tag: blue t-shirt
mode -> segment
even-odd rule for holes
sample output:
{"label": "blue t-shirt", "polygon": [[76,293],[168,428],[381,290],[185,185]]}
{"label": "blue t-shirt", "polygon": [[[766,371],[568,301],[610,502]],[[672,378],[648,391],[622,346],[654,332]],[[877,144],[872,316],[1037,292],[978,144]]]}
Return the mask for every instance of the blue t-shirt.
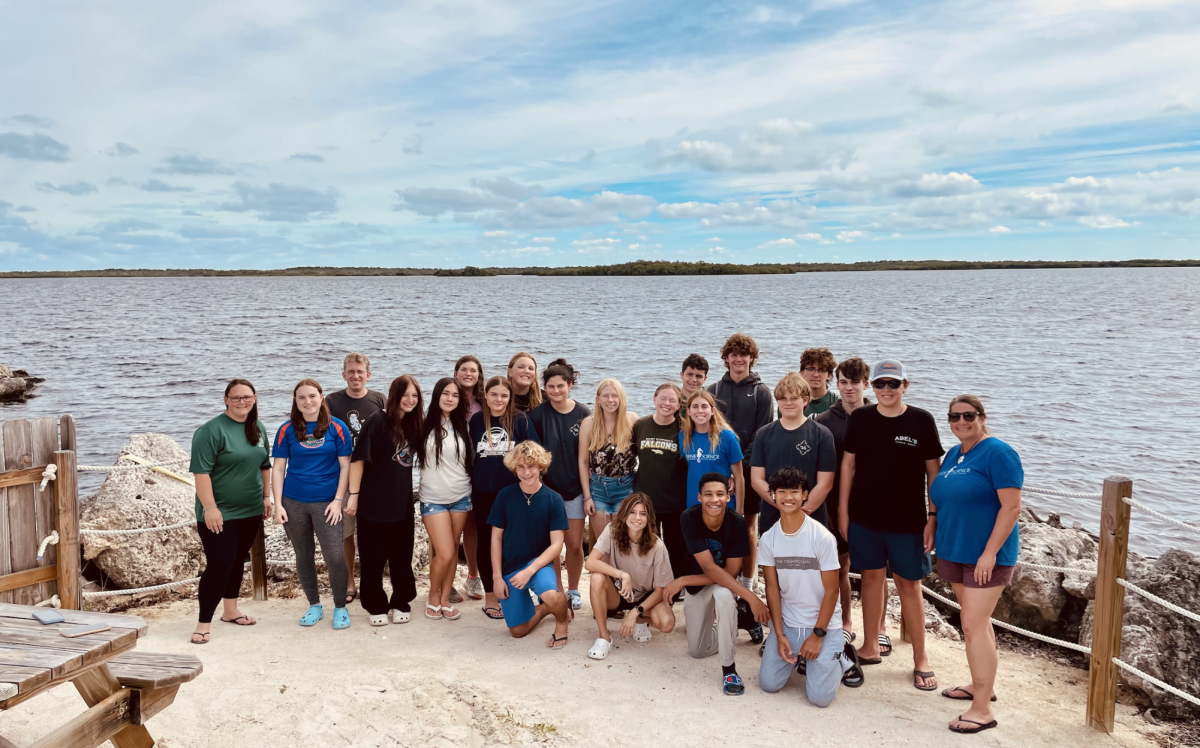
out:
{"label": "blue t-shirt", "polygon": [[517,483],[518,479],[503,463],[504,456],[518,444],[526,440],[538,442],[538,436],[532,423],[525,413],[519,412],[514,414],[511,433],[505,430],[499,419],[494,417],[489,418],[490,433],[485,439],[483,412],[478,412],[471,416],[469,424],[471,438],[475,446],[475,457],[472,474],[472,486],[474,490],[484,492],[497,492],[504,487]]}
{"label": "blue t-shirt", "polygon": [[[699,505],[699,482],[703,475],[709,472],[717,472],[727,477],[732,476],[732,465],[743,460],[744,456],[738,439],[734,431],[727,429],[721,432],[717,449],[712,451],[709,434],[692,433],[690,448],[685,446],[685,436],[681,431],[678,438],[679,447],[687,462],[687,507]],[[732,508],[736,506],[736,498],[731,494],[728,505]]]}
{"label": "blue t-shirt", "polygon": [[333,417],[324,435],[319,439],[312,437],[317,422],[308,422],[304,440],[298,440],[291,421],[285,422],[278,430],[272,451],[273,457],[288,459],[283,489],[283,495],[290,499],[301,502],[318,502],[329,501],[335,498],[340,476],[339,456],[352,456],[353,446],[349,429],[341,420]]}
{"label": "blue t-shirt", "polygon": [[528,499],[517,483],[500,490],[492,507],[487,524],[504,530],[502,541],[502,574],[506,576],[522,569],[548,549],[551,543],[550,532],[556,530],[568,530],[568,522],[562,496],[544,485]]}
{"label": "blue t-shirt", "polygon": [[[981,441],[960,459],[960,445],[953,446],[946,455],[938,475],[930,487],[930,498],[937,508],[936,554],[940,558],[963,564],[975,564],[985,549],[993,530],[1001,506],[997,490],[1005,488],[1021,488],[1023,484],[1023,470],[1019,456],[1013,448],[997,438],[990,437]],[[1019,528],[1015,526],[997,555],[996,565],[1013,566],[1018,562]]]}

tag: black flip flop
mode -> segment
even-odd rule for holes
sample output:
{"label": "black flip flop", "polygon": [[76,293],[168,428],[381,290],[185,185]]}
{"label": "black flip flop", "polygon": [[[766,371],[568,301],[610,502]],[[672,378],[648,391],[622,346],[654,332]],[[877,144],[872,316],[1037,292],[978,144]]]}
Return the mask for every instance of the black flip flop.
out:
{"label": "black flip flop", "polygon": [[842,684],[851,688],[857,688],[863,685],[865,681],[865,675],[860,665],[856,650],[848,641],[844,646],[843,654],[853,665],[843,673]]}
{"label": "black flip flop", "polygon": [[971,720],[964,719],[961,714],[957,719],[957,721],[978,725],[976,728],[965,728],[950,726],[949,729],[954,732],[962,734],[972,734],[984,731],[998,726],[998,722],[994,720],[986,724]]}
{"label": "black flip flop", "polygon": [[[203,645],[209,643],[211,632],[199,633],[201,632],[193,632],[192,638],[189,643],[196,645]],[[194,638],[197,636],[203,637],[199,642]]]}
{"label": "black flip flop", "polygon": [[[941,696],[954,700],[973,701],[974,696],[967,692],[961,687],[952,687],[941,692]],[[961,696],[953,696],[949,694],[956,691],[958,691],[967,695]],[[989,701],[996,702],[997,698],[994,693]]]}
{"label": "black flip flop", "polygon": [[[503,613],[501,608],[497,607],[485,607],[481,609],[487,617],[494,620],[499,620],[503,619]],[[497,613],[494,614],[488,611],[494,611]]]}
{"label": "black flip flop", "polygon": [[933,691],[937,689],[936,681],[933,686],[924,687],[918,684],[917,679],[919,678],[925,680],[932,678],[936,680],[936,674],[932,671],[920,671],[915,669],[913,670],[914,680],[914,687],[922,691]]}
{"label": "black flip flop", "polygon": [[220,618],[221,621],[232,624],[242,626],[251,626],[256,625],[256,621],[248,623],[242,624],[237,622],[244,620],[250,621],[249,617],[245,615],[241,615],[234,619],[228,619]]}
{"label": "black flip flop", "polygon": [[558,644],[558,642],[567,642],[568,638],[567,636],[562,637],[558,637],[552,633],[552,643],[546,646],[553,651],[558,651],[566,648],[564,643],[562,646],[553,646]]}
{"label": "black flip flop", "polygon": [[882,659],[878,657],[874,658],[865,658],[859,657],[858,662],[861,665],[865,666],[882,664]]}

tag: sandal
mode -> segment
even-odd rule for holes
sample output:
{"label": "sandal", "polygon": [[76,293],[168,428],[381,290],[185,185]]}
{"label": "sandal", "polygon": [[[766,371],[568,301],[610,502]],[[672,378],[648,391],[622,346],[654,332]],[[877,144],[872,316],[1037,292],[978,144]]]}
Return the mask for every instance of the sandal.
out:
{"label": "sandal", "polygon": [[501,608],[497,607],[485,607],[481,609],[487,617],[494,620],[499,620],[503,619],[503,613]]}
{"label": "sandal", "polygon": [[[967,691],[961,685],[941,691],[941,696],[954,700],[973,701],[974,695]],[[989,701],[996,702],[997,698],[994,693]],[[965,695],[950,695],[955,692],[960,692]]]}
{"label": "sandal", "polygon": [[856,650],[849,641],[844,645],[843,655],[852,665],[844,671],[842,678],[842,684],[850,688],[857,688],[863,685],[865,681],[865,675],[860,665]]}
{"label": "sandal", "polygon": [[351,619],[347,609],[344,607],[335,607],[332,624],[334,630],[341,630],[349,628],[351,624]]}
{"label": "sandal", "polygon": [[649,624],[645,623],[636,623],[634,629],[632,637],[635,642],[641,643],[645,643],[650,641],[652,637]]}
{"label": "sandal", "polygon": [[[925,691],[933,691],[937,689],[936,677],[933,671],[921,671],[913,669],[914,679],[914,685],[918,690]],[[934,684],[927,686],[921,686],[919,680],[928,680],[933,678]]]}
{"label": "sandal", "polygon": [[998,726],[998,722],[995,719],[988,723],[982,723],[971,720],[964,719],[961,714],[956,721],[968,723],[979,726],[975,728],[965,728],[950,726],[949,729],[954,732],[964,734],[972,734],[984,731]]}
{"label": "sandal", "polygon": [[353,590],[347,592],[345,596],[345,600],[346,604],[353,602],[357,598],[358,594],[358,590]]}
{"label": "sandal", "polygon": [[880,634],[878,640],[880,648],[880,655],[883,657],[890,656],[893,649],[892,641],[887,634]]}
{"label": "sandal", "polygon": [[452,606],[448,606],[441,609],[441,617],[447,620],[456,620],[461,617],[461,612]]}
{"label": "sandal", "polygon": [[572,611],[580,610],[582,606],[582,598],[580,592],[577,590],[568,590],[567,594],[569,599],[569,606]]}
{"label": "sandal", "polygon": [[558,637],[553,634],[551,640],[547,643],[547,647],[553,650],[559,650],[565,647],[568,639],[568,636]]}
{"label": "sandal", "polygon": [[376,627],[388,625],[388,618],[386,614],[372,614],[369,618],[369,625]]}
{"label": "sandal", "polygon": [[425,607],[425,617],[429,619],[441,619],[441,607],[427,604]]}
{"label": "sandal", "polygon": [[411,615],[409,611],[402,611],[398,609],[391,609],[389,612],[391,623],[396,624],[401,624],[409,622],[411,618]]}
{"label": "sandal", "polygon": [[[232,619],[228,619],[220,618],[221,621],[224,622],[241,626],[252,626],[256,624],[256,620],[250,618],[244,614]],[[243,620],[248,622],[244,623],[238,623]]]}
{"label": "sandal", "polygon": [[739,696],[744,694],[744,685],[740,677],[737,673],[731,673],[723,677],[723,694],[733,696]]}
{"label": "sandal", "polygon": [[842,631],[845,640],[847,644],[852,643],[856,640],[856,633],[849,631],[843,628]]}
{"label": "sandal", "polygon": [[[193,632],[190,642],[192,644],[199,645],[208,644],[211,632]],[[200,636],[200,640],[196,638]]]}
{"label": "sandal", "polygon": [[300,625],[308,627],[313,626],[324,617],[323,606],[319,605],[312,605],[306,613],[299,621]]}
{"label": "sandal", "polygon": [[587,654],[588,657],[595,660],[603,660],[608,656],[613,646],[612,641],[601,638],[597,638]]}

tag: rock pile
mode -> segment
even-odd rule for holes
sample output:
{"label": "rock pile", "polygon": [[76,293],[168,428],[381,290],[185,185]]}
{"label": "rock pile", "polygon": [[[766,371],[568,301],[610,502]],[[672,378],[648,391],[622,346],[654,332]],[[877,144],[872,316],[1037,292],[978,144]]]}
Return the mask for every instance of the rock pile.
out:
{"label": "rock pile", "polygon": [[31,394],[34,388],[45,379],[32,376],[26,371],[21,369],[13,370],[0,363],[0,402],[22,402],[35,395]]}

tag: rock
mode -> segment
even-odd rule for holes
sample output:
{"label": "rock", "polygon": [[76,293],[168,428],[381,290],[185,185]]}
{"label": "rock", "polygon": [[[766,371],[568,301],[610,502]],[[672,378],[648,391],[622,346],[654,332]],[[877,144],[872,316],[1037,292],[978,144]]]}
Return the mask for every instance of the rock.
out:
{"label": "rock", "polygon": [[8,367],[0,363],[0,379],[8,378],[13,376],[12,370]]}
{"label": "rock", "polygon": [[[97,494],[82,499],[80,511],[81,529],[134,529],[172,525],[194,519],[194,489],[189,485],[160,473],[148,470],[109,471]],[[82,536],[84,558],[93,562],[118,588],[129,589],[191,578],[199,575],[203,562],[203,552],[196,529],[186,528],[127,536]],[[187,466],[188,455],[167,435],[150,433],[134,435],[122,450],[122,454],[132,454],[155,463],[181,460],[171,471],[191,479]],[[132,461],[118,459],[118,464],[133,464]]]}
{"label": "rock", "polygon": [[[1124,596],[1124,613],[1121,650],[1121,659],[1142,671],[1183,691],[1194,694],[1200,693],[1200,624],[1127,590]],[[1137,586],[1186,610],[1200,613],[1200,557],[1183,550],[1171,550],[1156,560],[1132,559],[1127,563],[1126,578]],[[1200,716],[1200,709],[1132,675],[1119,671],[1120,682],[1143,693],[1162,715],[1175,719]],[[1094,618],[1094,602],[1089,602],[1081,627],[1080,643],[1091,646]]]}
{"label": "rock", "polygon": [[24,370],[13,370],[4,365],[0,365],[0,402],[24,402],[28,397],[32,397],[32,392],[36,385],[44,381],[44,379],[31,376]]}

